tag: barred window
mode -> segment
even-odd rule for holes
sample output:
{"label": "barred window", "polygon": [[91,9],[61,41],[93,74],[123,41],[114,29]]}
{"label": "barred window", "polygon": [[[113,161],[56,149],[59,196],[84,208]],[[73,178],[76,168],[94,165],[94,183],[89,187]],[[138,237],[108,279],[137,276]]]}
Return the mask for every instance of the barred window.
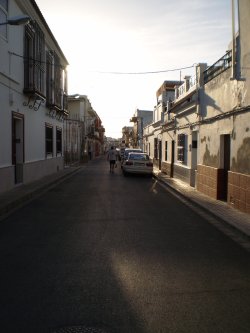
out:
{"label": "barred window", "polygon": [[55,108],[61,110],[65,108],[64,93],[63,89],[66,87],[66,83],[64,81],[66,75],[60,63],[60,59],[57,54],[53,51],[47,51],[46,56],[46,96],[47,106]]}
{"label": "barred window", "polygon": [[58,127],[56,129],[56,149],[57,155],[61,155],[62,153],[62,129]]}
{"label": "barred window", "polygon": [[53,126],[49,124],[47,124],[45,125],[45,129],[46,151],[46,157],[51,156],[53,156]]}
{"label": "barred window", "polygon": [[185,160],[185,142],[186,138],[185,134],[179,134],[178,137],[177,155],[177,160],[180,162],[184,162]]}
{"label": "barred window", "polygon": [[154,158],[157,159],[158,159],[158,139],[156,138],[154,138]]}
{"label": "barred window", "polygon": [[60,64],[60,60],[57,54],[55,52],[54,55],[54,81],[55,99],[55,105],[61,109],[63,108],[62,103],[62,95],[63,97],[62,90],[62,68]]}
{"label": "barred window", "polygon": [[165,161],[169,160],[168,159],[168,143],[169,142],[165,141]]}
{"label": "barred window", "polygon": [[24,55],[24,61],[25,59],[24,67],[24,93],[37,93],[43,96],[44,94],[44,87],[45,65],[45,38],[43,33],[39,25],[35,22],[31,21],[30,24],[25,26],[25,32]]}
{"label": "barred window", "polygon": [[48,106],[51,106],[53,103],[53,88],[54,84],[53,77],[53,56],[51,51],[47,51],[46,56],[46,102]]}

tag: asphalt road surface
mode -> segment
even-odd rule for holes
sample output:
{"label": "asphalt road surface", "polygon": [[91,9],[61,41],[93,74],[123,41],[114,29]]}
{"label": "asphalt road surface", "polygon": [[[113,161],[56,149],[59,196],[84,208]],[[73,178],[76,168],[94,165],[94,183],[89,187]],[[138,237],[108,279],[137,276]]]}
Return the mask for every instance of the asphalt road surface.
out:
{"label": "asphalt road surface", "polygon": [[209,333],[250,333],[250,257],[249,253],[162,187],[152,177],[123,177],[119,167],[110,175],[108,163],[103,158],[92,161],[81,171],[11,215],[0,223],[0,332],[7,333],[97,332],[116,333],[170,333],[174,332]]}

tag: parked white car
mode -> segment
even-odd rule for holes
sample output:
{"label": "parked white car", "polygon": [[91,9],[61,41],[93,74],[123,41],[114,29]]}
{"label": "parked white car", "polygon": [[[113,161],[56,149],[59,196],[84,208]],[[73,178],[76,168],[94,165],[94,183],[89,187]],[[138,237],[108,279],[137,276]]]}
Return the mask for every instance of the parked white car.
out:
{"label": "parked white car", "polygon": [[141,149],[137,148],[125,148],[124,152],[123,157],[121,160],[121,166],[122,168],[125,161],[126,160],[127,160],[129,153],[135,152],[140,153],[144,152]]}
{"label": "parked white car", "polygon": [[144,174],[151,175],[153,172],[153,164],[151,160],[150,159],[148,154],[144,153],[131,152],[130,154],[129,152],[128,158],[124,161],[122,170],[125,177],[128,173],[142,174]]}

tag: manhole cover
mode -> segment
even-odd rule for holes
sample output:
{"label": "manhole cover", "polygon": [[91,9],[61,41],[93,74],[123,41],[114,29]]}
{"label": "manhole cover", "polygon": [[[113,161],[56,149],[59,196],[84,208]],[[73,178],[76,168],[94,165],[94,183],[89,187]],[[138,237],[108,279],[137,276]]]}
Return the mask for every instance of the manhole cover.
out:
{"label": "manhole cover", "polygon": [[80,326],[74,326],[70,327],[67,327],[58,329],[50,333],[107,333],[107,332],[101,329],[88,327]]}

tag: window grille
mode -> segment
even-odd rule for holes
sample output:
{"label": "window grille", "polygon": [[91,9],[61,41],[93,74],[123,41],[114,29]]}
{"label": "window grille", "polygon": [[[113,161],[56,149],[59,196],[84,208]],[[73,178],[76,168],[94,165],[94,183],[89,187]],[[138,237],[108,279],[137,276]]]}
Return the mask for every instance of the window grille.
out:
{"label": "window grille", "polygon": [[185,134],[179,134],[178,137],[177,155],[177,159],[178,161],[183,163],[185,159],[185,142],[186,138]]}
{"label": "window grille", "polygon": [[64,89],[66,86],[66,73],[63,69],[60,63],[60,59],[58,55],[53,51],[47,51],[46,56],[46,96],[47,106],[57,110],[67,110],[67,101],[66,90],[64,93]]}
{"label": "window grille", "polygon": [[168,159],[168,143],[169,142],[165,141],[165,161],[169,160]]}
{"label": "window grille", "polygon": [[31,21],[30,24],[25,26],[25,31],[24,54],[24,93],[36,93],[44,96],[44,86],[45,64],[45,39],[44,34],[39,26],[35,21]]}
{"label": "window grille", "polygon": [[46,56],[46,101],[48,106],[52,105],[53,103],[53,88],[54,84],[53,75],[53,57],[50,51],[47,51]]}
{"label": "window grille", "polygon": [[62,153],[62,129],[58,127],[56,129],[56,147],[57,155],[61,155]]}
{"label": "window grille", "polygon": [[157,159],[158,159],[158,139],[156,138],[154,138],[154,158]]}
{"label": "window grille", "polygon": [[53,156],[53,129],[52,125],[46,124],[45,128],[45,132],[46,148],[46,157],[51,156]]}

